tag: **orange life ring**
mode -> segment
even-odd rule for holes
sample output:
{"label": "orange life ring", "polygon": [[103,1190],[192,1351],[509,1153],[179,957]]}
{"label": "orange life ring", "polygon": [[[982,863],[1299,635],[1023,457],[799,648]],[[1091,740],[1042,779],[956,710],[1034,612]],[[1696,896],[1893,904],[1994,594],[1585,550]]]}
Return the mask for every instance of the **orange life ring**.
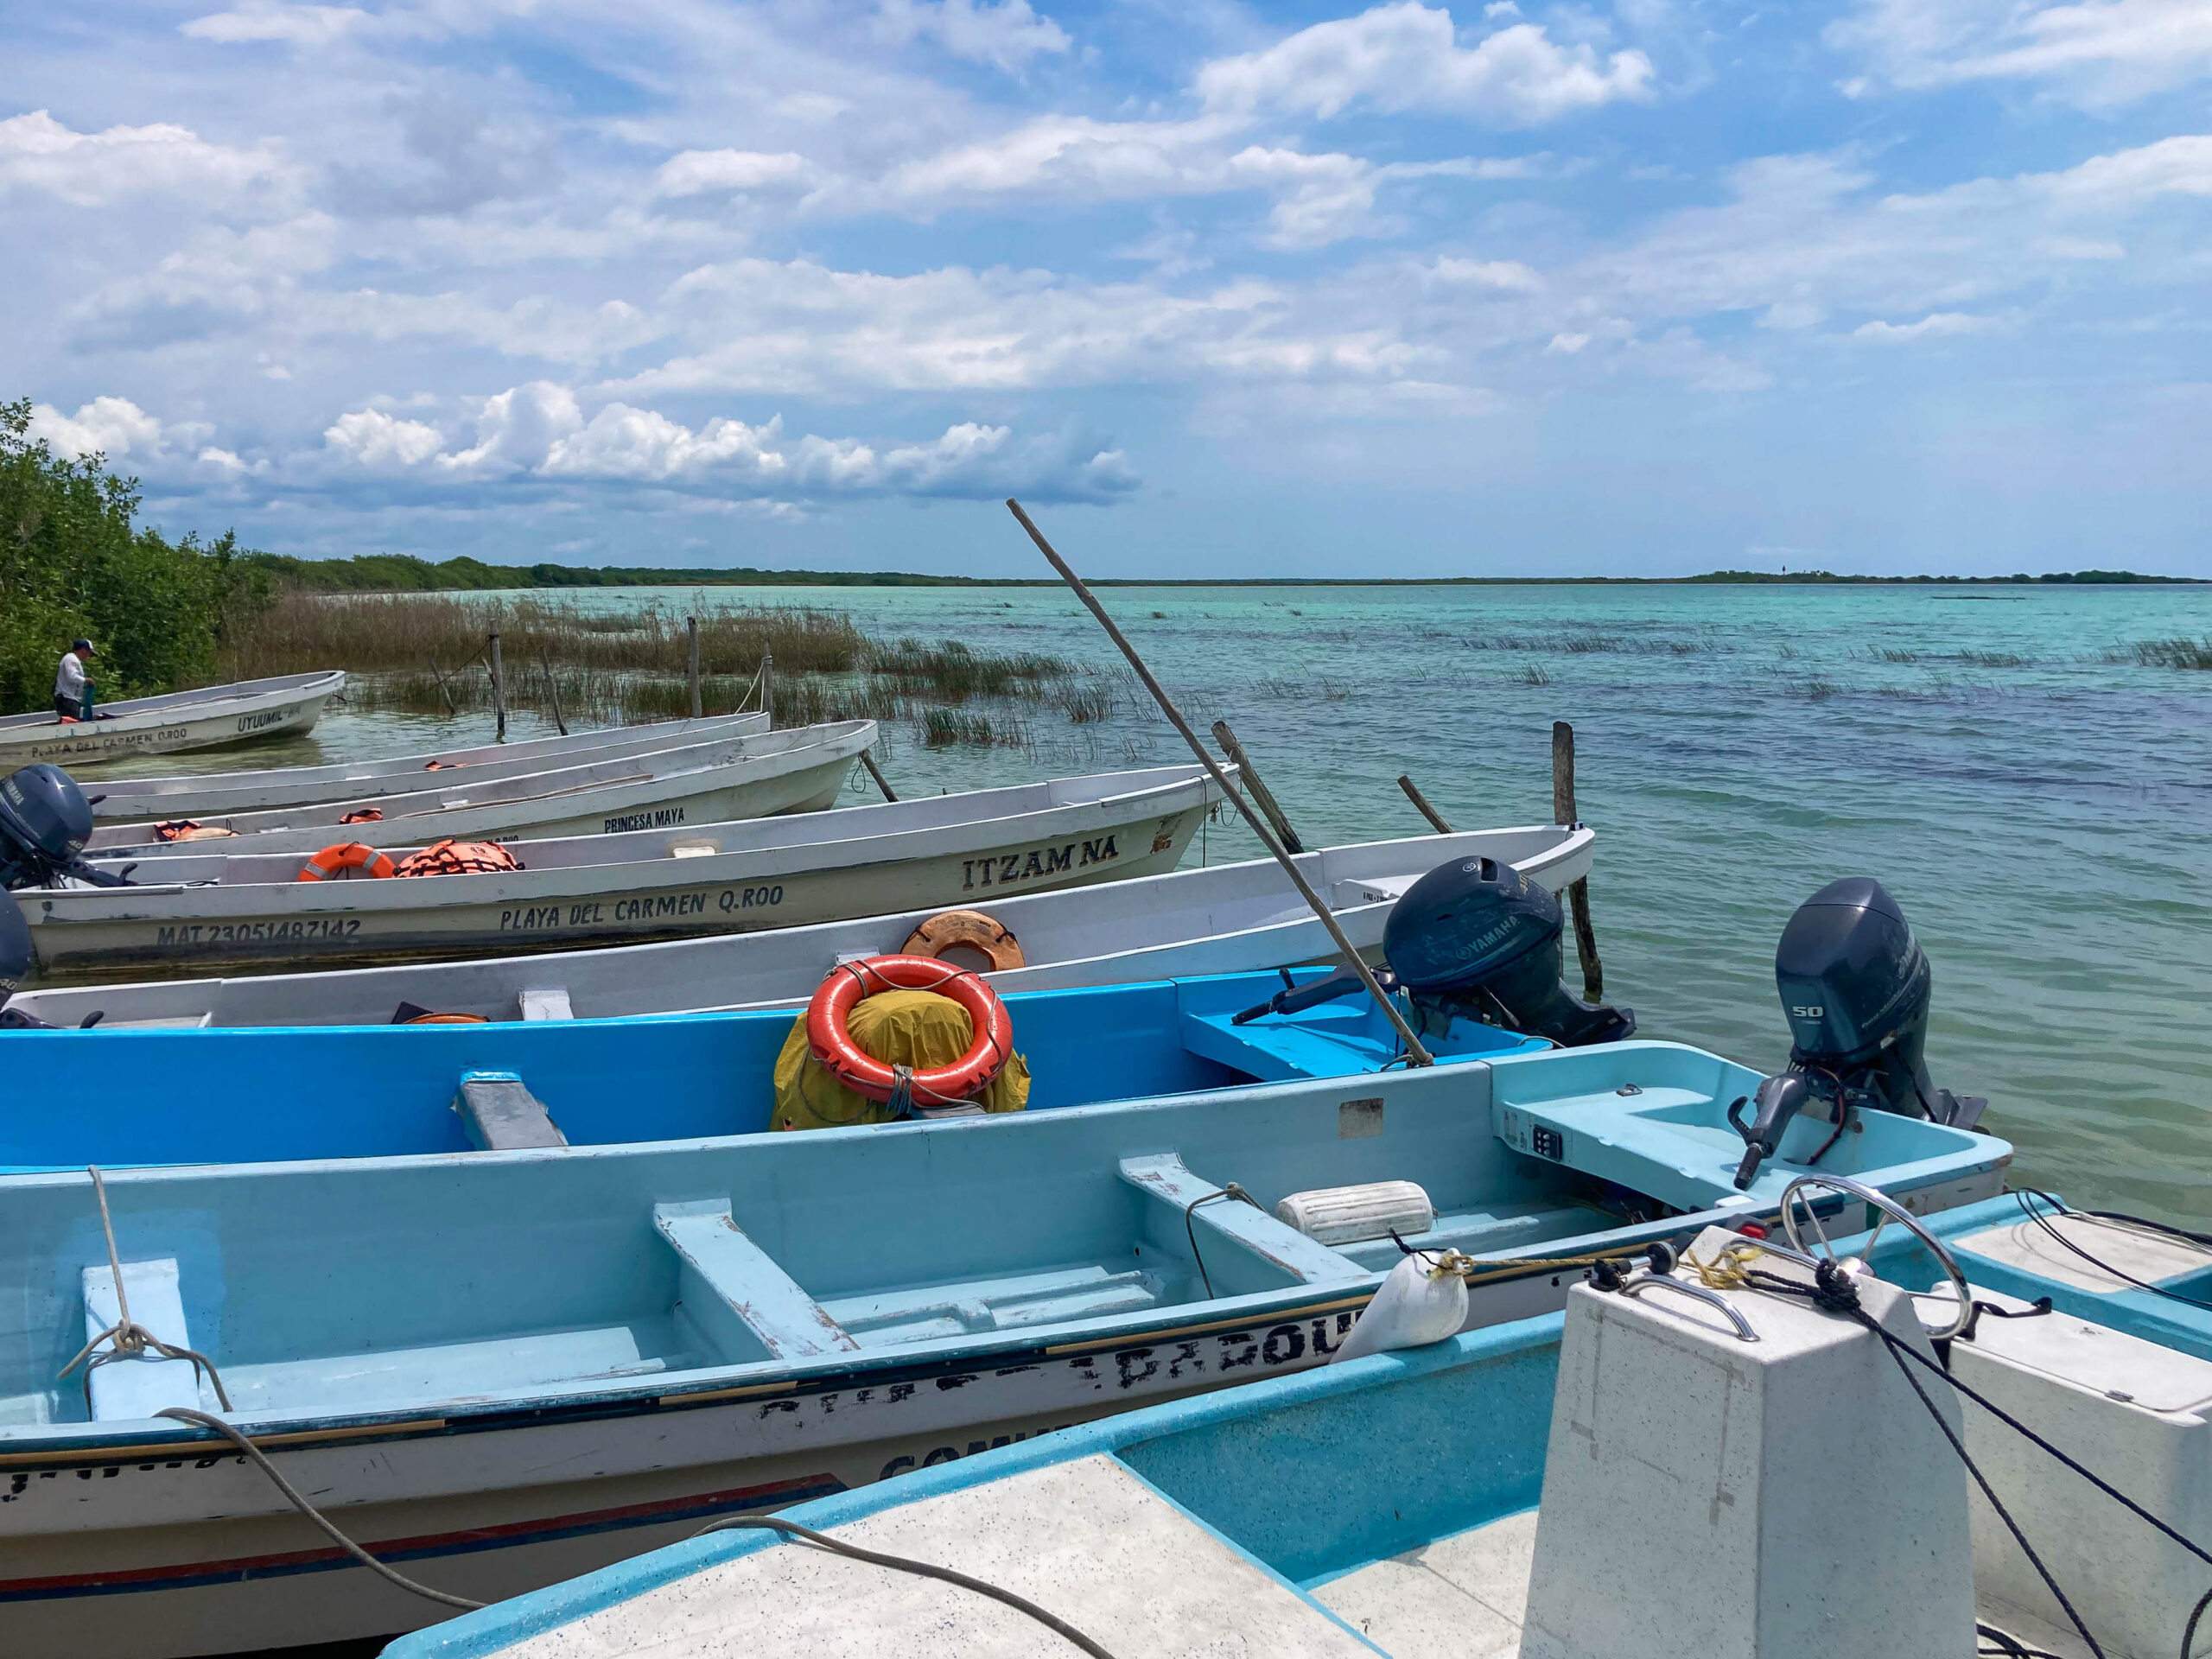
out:
{"label": "orange life ring", "polygon": [[913,930],[902,948],[902,954],[938,959],[950,949],[965,947],[987,957],[992,971],[1004,971],[1026,966],[1026,959],[1015,935],[996,919],[980,911],[959,909],[941,912],[929,918]]}
{"label": "orange life ring", "polygon": [[430,1012],[417,1014],[395,1023],[410,1026],[440,1025],[464,1025],[490,1023],[486,1017],[469,1014]]}
{"label": "orange life ring", "polygon": [[[950,1104],[971,1098],[997,1077],[1012,1052],[1012,1022],[1002,1001],[977,970],[918,956],[891,955],[841,964],[831,971],[811,999],[805,1020],[811,1055],[846,1086],[875,1102],[896,1104],[902,1091],[909,1101],[924,1105]],[[893,988],[931,991],[950,999],[969,1012],[975,1034],[967,1052],[950,1065],[913,1071],[884,1064],[862,1051],[849,1035],[849,1017],[854,1007],[866,997]]]}
{"label": "orange life ring", "polygon": [[363,843],[351,842],[326,847],[310,857],[296,879],[302,881],[315,881],[327,879],[356,868],[365,868],[372,878],[388,878],[393,874],[395,866],[390,857]]}

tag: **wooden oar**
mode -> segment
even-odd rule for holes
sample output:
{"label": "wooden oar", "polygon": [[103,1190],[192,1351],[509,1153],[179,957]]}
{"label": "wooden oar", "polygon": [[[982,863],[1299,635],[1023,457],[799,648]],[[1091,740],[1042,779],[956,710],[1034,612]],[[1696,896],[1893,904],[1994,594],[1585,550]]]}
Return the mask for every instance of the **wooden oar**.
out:
{"label": "wooden oar", "polygon": [[1009,498],[1006,504],[1044,556],[1096,618],[1223,793],[1236,805],[1243,817],[1325,928],[1347,963],[1391,1023],[1405,1046],[1408,1063],[1423,1067],[1435,1061],[1380,985],[1367,963],[1344,933],[1336,918],[1262,817],[1230,780],[1139,655],[1083,581],[1058,554],[1015,499]]}

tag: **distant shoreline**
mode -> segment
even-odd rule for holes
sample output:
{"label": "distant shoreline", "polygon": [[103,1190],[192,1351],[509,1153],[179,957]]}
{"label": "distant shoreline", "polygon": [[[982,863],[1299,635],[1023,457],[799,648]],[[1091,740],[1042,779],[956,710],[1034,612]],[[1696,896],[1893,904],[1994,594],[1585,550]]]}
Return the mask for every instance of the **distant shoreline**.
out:
{"label": "distant shoreline", "polygon": [[[543,563],[525,567],[495,566],[463,557],[435,563],[408,556],[375,555],[327,562],[256,552],[240,558],[285,586],[334,593],[547,590],[626,587],[1052,588],[1060,585],[1052,578],[991,578],[896,572],[783,571],[751,568],[575,567]],[[1684,576],[1458,577],[1090,578],[1093,587],[1178,588],[1569,586],[1911,586],[2003,588],[2044,586],[2212,586],[2212,579],[2153,575],[2124,571],[2087,570],[2003,576],[1839,575],[1823,571],[1786,573],[1719,571]]]}

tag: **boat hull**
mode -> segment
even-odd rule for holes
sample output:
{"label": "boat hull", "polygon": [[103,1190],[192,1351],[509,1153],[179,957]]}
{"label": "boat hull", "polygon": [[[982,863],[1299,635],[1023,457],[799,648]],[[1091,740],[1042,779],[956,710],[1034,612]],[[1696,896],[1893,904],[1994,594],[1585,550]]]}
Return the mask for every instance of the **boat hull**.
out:
{"label": "boat hull", "polygon": [[[499,1020],[522,1018],[526,991],[557,986],[575,1018],[602,1018],[792,1004],[810,996],[824,965],[845,957],[896,952],[931,911],[911,909],[763,938],[754,935],[575,952],[555,960],[528,955],[448,964],[19,991],[9,1005],[56,1026],[74,1027],[97,1011],[101,1032],[137,1026],[238,1027],[385,1025],[400,1001]],[[1002,994],[1263,970],[1331,960],[1336,946],[1270,859],[1117,882],[1112,893],[1075,888],[988,903],[988,911],[1020,938],[1027,963],[990,976]],[[1595,836],[1590,830],[1541,825],[1323,849],[1300,856],[1300,867],[1357,950],[1378,952],[1390,906],[1426,870],[1453,858],[1492,855],[1555,891],[1590,872]]]}
{"label": "boat hull", "polygon": [[583,731],[569,735],[429,752],[374,760],[196,775],[102,780],[101,798],[92,804],[95,822],[103,824],[190,817],[202,819],[334,800],[367,801],[422,788],[427,775],[444,769],[465,773],[467,781],[499,779],[618,755],[677,747],[724,735],[748,734],[768,729],[768,715],[754,714]]}
{"label": "boat hull", "polygon": [[41,761],[79,768],[137,755],[226,747],[308,733],[318,721],[327,702],[344,690],[346,675],[335,673],[309,677],[309,683],[237,696],[191,701],[176,698],[146,699],[110,706],[114,717],[64,725],[48,716],[38,716],[35,724],[0,723],[0,772]]}
{"label": "boat hull", "polygon": [[[180,972],[318,963],[347,966],[399,959],[423,960],[784,928],[899,909],[974,904],[982,893],[1078,885],[1173,870],[1206,811],[1207,790],[1195,784],[1164,811],[1154,797],[1117,809],[1108,803],[1067,814],[1069,823],[982,823],[918,856],[872,858],[865,842],[847,846],[835,862],[819,845],[618,865],[583,865],[497,875],[425,878],[404,885],[438,890],[402,907],[352,903],[347,889],[391,889],[395,882],[282,884],[149,890],[19,894],[42,974],[164,967]],[[835,779],[792,778],[789,799],[762,812],[796,810],[834,798],[850,757],[837,761]]]}
{"label": "boat hull", "polygon": [[[1317,1287],[1306,1300],[1236,1319],[1197,1319],[1102,1343],[1060,1344],[917,1367],[889,1355],[849,1372],[787,1383],[493,1414],[256,1436],[299,1491],[348,1495],[326,1511],[348,1534],[411,1578],[486,1603],[539,1588],[683,1539],[721,1516],[771,1512],[1076,1424],[1325,1363],[1372,1291]],[[391,1586],[354,1563],[290,1510],[257,1468],[200,1440],[119,1446],[90,1456],[0,1457],[1,1610],[16,1653],[58,1659],[176,1659],[233,1651],[247,1630],[257,1647],[386,1636],[449,1618],[451,1611]],[[1465,1330],[1482,1329],[1559,1311],[1581,1272],[1571,1269],[1472,1286]],[[2001,1167],[1898,1193],[1923,1211],[1981,1201],[2002,1188]],[[1692,1224],[1678,1217],[1645,1229],[1654,1239]]]}
{"label": "boat hull", "polygon": [[[245,855],[311,854],[332,842],[362,838],[391,847],[423,845],[442,838],[479,840],[550,839],[728,822],[834,804],[854,758],[875,738],[873,722],[849,722],[766,734],[740,734],[665,750],[617,755],[568,767],[489,779],[467,774],[407,793],[301,804],[214,818],[213,823],[239,832],[218,844]],[[194,856],[215,843],[197,841],[157,842],[149,823],[106,825],[97,831],[85,855],[96,861],[141,861],[141,879],[158,874],[161,861]],[[340,822],[345,810],[365,804],[385,816],[351,825]]]}

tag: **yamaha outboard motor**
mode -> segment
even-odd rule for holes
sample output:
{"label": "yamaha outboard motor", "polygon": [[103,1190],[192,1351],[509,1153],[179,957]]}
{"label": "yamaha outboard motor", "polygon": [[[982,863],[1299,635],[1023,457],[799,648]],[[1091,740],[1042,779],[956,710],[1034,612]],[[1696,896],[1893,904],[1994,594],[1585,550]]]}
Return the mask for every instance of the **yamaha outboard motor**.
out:
{"label": "yamaha outboard motor", "polygon": [[1625,1039],[1636,1029],[1633,1010],[1582,1001],[1560,983],[1562,912],[1552,892],[1510,866],[1488,857],[1475,857],[1440,865],[1421,878],[1394,905],[1384,927],[1383,950],[1395,977],[1416,1003],[1448,1015],[1464,1015],[1573,1047]]}
{"label": "yamaha outboard motor", "polygon": [[1819,1103],[1821,1116],[1841,1126],[1851,1110],[1878,1109],[1971,1129],[1987,1104],[1982,1096],[1959,1096],[1932,1084],[1923,1055],[1933,980],[1929,965],[1898,905],[1877,880],[1857,876],[1829,883],[1798,908],[1783,931],[1776,956],[1777,984],[1794,1039],[1788,1071],[1760,1084],[1751,1124],[1743,1122],[1741,1098],[1730,1107],[1729,1118],[1748,1145],[1735,1185],[1746,1188],[1763,1159],[1773,1156],[1791,1117]]}
{"label": "yamaha outboard motor", "polygon": [[92,806],[74,781],[61,768],[42,762],[19,770],[0,781],[0,889],[58,885],[65,875],[100,886],[130,885],[123,877],[88,865],[79,857],[93,831]]}

